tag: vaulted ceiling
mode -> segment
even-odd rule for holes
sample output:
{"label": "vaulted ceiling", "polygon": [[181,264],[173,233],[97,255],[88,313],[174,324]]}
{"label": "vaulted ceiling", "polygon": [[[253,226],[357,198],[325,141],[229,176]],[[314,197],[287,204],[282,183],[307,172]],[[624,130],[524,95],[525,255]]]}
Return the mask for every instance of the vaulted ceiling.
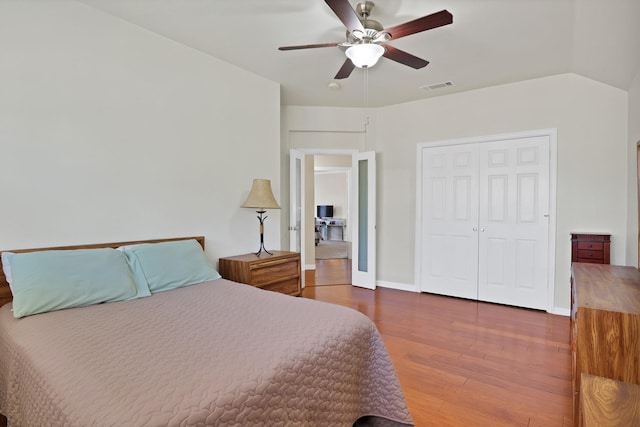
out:
{"label": "vaulted ceiling", "polygon": [[[384,58],[369,70],[355,69],[349,78],[341,80],[332,79],[345,60],[344,48],[335,47],[279,52],[278,46],[345,41],[345,27],[323,0],[77,0],[83,3],[165,37],[233,64],[281,84],[283,105],[342,106],[381,106],[562,73],[572,72],[627,91],[640,68],[640,0],[377,0],[371,17],[387,28],[444,9],[453,14],[453,24],[391,41],[391,45],[430,61],[427,67],[416,70]],[[423,87],[447,81],[453,82],[453,86],[432,90]],[[338,89],[328,87],[332,82],[338,83]]]}

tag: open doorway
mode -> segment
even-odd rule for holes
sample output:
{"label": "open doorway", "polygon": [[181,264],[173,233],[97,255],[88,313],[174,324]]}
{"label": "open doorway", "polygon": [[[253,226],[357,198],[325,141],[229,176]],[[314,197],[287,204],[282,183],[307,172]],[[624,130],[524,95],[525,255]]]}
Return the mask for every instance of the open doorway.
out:
{"label": "open doorway", "polygon": [[351,229],[349,222],[351,207],[350,195],[351,179],[351,156],[341,155],[314,155],[314,189],[313,193],[315,214],[315,229],[315,260],[336,259],[351,258]]}
{"label": "open doorway", "polygon": [[290,247],[301,252],[303,270],[315,270],[316,265],[315,254],[315,216],[317,212],[314,195],[314,155],[324,154],[339,155],[351,156],[351,183],[349,195],[350,212],[345,228],[351,232],[351,250],[353,261],[351,265],[351,285],[375,290],[376,278],[376,173],[375,152],[359,152],[355,150],[330,150],[290,149],[290,204],[289,227]]}
{"label": "open doorway", "polygon": [[315,269],[309,271],[307,286],[339,285],[351,284],[351,229],[349,222],[351,211],[351,185],[352,155],[343,155],[315,154],[313,158],[314,186],[313,184],[314,233]]}

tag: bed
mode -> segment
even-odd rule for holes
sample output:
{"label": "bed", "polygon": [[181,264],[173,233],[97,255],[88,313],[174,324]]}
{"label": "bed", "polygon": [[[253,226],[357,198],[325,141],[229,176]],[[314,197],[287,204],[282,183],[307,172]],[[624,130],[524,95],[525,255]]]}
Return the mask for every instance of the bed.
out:
{"label": "bed", "polygon": [[[219,278],[166,290],[143,297],[29,314],[16,319],[20,293],[12,303],[4,273],[0,269],[0,296],[7,303],[0,307],[0,411],[10,426],[60,425],[71,426],[336,425],[412,425],[412,420],[392,364],[375,326],[366,316],[349,308],[271,292]],[[168,241],[196,241],[204,249],[204,237],[56,248],[61,250],[115,248],[161,245]],[[14,282],[18,272],[15,262]]]}

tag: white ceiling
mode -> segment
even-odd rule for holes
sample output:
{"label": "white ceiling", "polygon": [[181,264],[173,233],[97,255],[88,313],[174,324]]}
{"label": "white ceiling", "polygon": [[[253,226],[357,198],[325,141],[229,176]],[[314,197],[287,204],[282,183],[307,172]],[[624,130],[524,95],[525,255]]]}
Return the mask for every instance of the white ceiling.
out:
{"label": "white ceiling", "polygon": [[[323,0],[77,0],[143,28],[226,61],[281,84],[283,105],[342,106],[382,106],[561,73],[574,72],[627,91],[640,66],[640,0],[377,0],[372,18],[389,27],[444,9],[453,13],[454,24],[411,35],[389,43],[431,62],[426,68],[415,70],[384,58],[368,71],[368,97],[365,97],[365,70],[355,69],[348,79],[339,80],[340,89],[334,90],[327,88],[345,59],[343,49],[336,47],[279,52],[278,46],[345,41],[345,28]],[[450,80],[454,87],[428,91],[419,87]]]}

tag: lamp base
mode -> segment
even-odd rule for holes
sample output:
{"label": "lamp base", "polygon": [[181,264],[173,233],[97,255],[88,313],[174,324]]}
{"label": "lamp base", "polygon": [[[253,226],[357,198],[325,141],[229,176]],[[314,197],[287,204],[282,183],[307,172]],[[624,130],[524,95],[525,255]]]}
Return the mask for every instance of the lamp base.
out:
{"label": "lamp base", "polygon": [[263,252],[270,255],[274,255],[272,254],[274,253],[267,251],[262,242],[261,245],[259,249],[255,254],[257,257],[261,257],[260,256]]}
{"label": "lamp base", "polygon": [[274,255],[265,248],[264,243],[264,220],[269,217],[263,217],[263,214],[267,211],[263,210],[257,210],[259,211],[255,211],[260,215],[258,217],[260,225],[260,245],[259,250],[254,254],[258,257],[260,256],[262,252],[264,252],[270,255]]}

